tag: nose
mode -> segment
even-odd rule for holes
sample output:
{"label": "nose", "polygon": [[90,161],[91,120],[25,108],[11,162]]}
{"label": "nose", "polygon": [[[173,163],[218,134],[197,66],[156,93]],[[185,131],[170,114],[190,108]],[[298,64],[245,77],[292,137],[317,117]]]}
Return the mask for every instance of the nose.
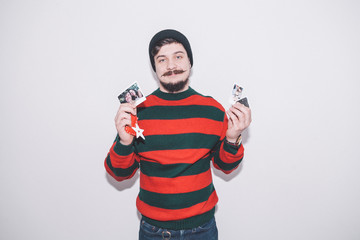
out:
{"label": "nose", "polygon": [[170,70],[176,69],[177,66],[174,60],[170,59],[169,59],[167,63],[167,69]]}

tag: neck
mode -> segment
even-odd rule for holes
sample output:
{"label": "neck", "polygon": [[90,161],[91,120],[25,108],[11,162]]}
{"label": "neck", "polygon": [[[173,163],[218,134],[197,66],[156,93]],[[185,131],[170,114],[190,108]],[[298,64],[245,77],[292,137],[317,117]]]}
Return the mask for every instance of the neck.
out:
{"label": "neck", "polygon": [[154,93],[155,95],[161,99],[167,100],[171,101],[180,100],[187,98],[195,94],[198,94],[189,86],[187,90],[180,92],[174,93],[162,92],[159,87]]}

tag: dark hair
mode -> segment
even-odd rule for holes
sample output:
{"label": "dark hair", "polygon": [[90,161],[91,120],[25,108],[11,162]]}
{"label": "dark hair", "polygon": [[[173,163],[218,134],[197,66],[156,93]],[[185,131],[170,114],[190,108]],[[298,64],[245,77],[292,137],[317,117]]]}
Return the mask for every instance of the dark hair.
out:
{"label": "dark hair", "polygon": [[180,43],[180,42],[172,38],[165,38],[165,39],[158,41],[151,50],[151,55],[154,57],[160,50],[162,46],[173,43]]}

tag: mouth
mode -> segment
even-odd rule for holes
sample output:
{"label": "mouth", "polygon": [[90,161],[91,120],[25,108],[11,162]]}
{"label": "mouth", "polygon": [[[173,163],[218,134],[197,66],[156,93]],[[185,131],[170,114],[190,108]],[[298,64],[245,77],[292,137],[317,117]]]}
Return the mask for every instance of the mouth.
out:
{"label": "mouth", "polygon": [[184,70],[174,70],[172,71],[165,72],[162,76],[164,76],[162,77],[175,75],[181,74],[185,72]]}

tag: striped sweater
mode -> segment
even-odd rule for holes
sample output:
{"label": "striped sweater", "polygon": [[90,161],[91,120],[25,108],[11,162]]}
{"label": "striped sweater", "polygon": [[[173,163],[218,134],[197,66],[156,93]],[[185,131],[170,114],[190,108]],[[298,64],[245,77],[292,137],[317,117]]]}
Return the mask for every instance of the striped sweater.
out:
{"label": "striped sweater", "polygon": [[213,217],[215,208],[218,198],[212,182],[210,163],[211,160],[215,168],[219,169],[226,173],[233,171],[240,163],[243,157],[243,146],[237,147],[231,145],[224,141],[227,129],[228,120],[223,107],[211,97],[203,96],[190,88],[186,91],[176,94],[164,93],[158,89],[148,96],[146,101],[139,105],[137,112],[139,126],[144,130],[145,140],[139,138],[134,140],[132,144],[127,146],[121,144],[117,136],[105,160],[105,167],[108,173],[118,181],[130,178],[134,175],[138,168],[140,168],[140,189],[136,204],[139,211],[147,221],[153,225],[169,229],[189,229],[200,225],[208,221]]}

